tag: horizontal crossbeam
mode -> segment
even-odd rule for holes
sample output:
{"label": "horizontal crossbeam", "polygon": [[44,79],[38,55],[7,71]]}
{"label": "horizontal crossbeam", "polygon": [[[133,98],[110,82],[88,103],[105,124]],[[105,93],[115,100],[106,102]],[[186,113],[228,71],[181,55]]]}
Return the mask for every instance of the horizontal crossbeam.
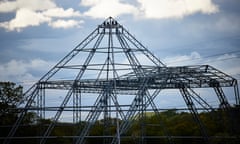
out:
{"label": "horizontal crossbeam", "polygon": [[[149,78],[148,84],[148,89],[175,89],[184,87],[193,88],[198,88],[221,87],[230,87],[234,86],[236,79],[210,66],[206,65],[202,65],[198,66],[192,66],[170,67],[152,67],[150,70],[149,68],[144,71]],[[96,81],[95,79],[87,79],[75,81],[71,80],[42,81],[38,82],[40,86],[46,89],[62,89],[67,90],[73,87],[79,90],[84,93],[98,93],[102,90],[104,86],[108,85],[116,81],[116,92],[120,94],[131,94],[135,95],[140,85],[140,79],[132,76],[130,72],[129,74],[123,76],[117,79],[105,80],[107,79],[100,79]]]}

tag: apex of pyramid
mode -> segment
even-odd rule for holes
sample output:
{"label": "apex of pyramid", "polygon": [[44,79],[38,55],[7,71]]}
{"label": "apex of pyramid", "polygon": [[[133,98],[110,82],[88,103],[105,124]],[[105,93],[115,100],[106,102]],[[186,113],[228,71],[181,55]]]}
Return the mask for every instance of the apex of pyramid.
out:
{"label": "apex of pyramid", "polygon": [[111,17],[109,17],[100,25],[99,26],[99,27],[104,28],[117,28],[122,27],[115,19],[110,16]]}

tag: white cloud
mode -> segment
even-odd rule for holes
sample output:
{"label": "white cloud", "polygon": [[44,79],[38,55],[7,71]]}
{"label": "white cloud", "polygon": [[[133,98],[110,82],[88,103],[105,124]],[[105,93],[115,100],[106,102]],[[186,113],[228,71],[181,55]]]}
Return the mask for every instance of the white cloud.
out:
{"label": "white cloud", "polygon": [[81,0],[81,5],[84,6],[91,6],[95,5],[99,3],[101,3],[102,0]]}
{"label": "white cloud", "polygon": [[217,60],[222,61],[223,60],[235,58],[237,58],[237,56],[233,54],[225,54],[220,56],[215,60]]}
{"label": "white cloud", "polygon": [[41,70],[50,68],[50,64],[51,65],[55,63],[47,61],[40,59],[34,59],[30,61],[27,63],[27,68],[36,69]]}
{"label": "white cloud", "polygon": [[31,80],[37,80],[40,78],[33,76],[33,75],[31,71],[36,71],[41,72],[42,70],[49,69],[52,64],[53,66],[53,62],[49,62],[39,59],[34,59],[30,61],[14,60],[14,59],[6,63],[0,65],[0,80],[3,81],[18,81],[23,82]]}
{"label": "white cloud", "polygon": [[164,0],[159,1],[153,0],[137,0],[139,3],[140,4],[141,16],[145,18],[157,19],[166,18],[181,18],[185,16],[193,14],[199,12],[205,14],[209,14],[214,13],[219,11],[218,7],[210,0]]}
{"label": "white cloud", "polygon": [[153,19],[172,18],[180,18],[197,13],[209,14],[218,12],[219,11],[218,6],[213,3],[212,0],[158,0],[160,1],[152,0],[136,0],[137,4],[134,5],[126,2],[127,1],[115,0],[82,0],[80,4],[81,4],[81,6],[89,7],[89,8],[85,13],[84,11],[84,15],[89,16],[95,18],[105,18],[109,16],[117,17],[117,16],[125,14],[130,14],[136,17],[141,18]]}
{"label": "white cloud", "polygon": [[24,64],[20,61],[12,60],[11,61],[5,64],[2,64],[0,67],[0,69],[1,73],[0,71],[1,76],[0,74],[1,79],[5,79],[4,78],[18,75],[22,75],[22,74],[26,73],[26,68],[21,66]]}
{"label": "white cloud", "polygon": [[51,0],[29,0],[31,1],[23,0],[17,0],[15,1],[4,1],[0,2],[0,13],[3,12],[13,12],[19,9],[24,8],[29,9],[35,11],[41,10],[45,10],[47,9],[56,7],[56,4]]}
{"label": "white cloud", "polygon": [[41,24],[42,23],[51,21],[51,18],[43,16],[41,13],[33,11],[29,9],[21,8],[23,9],[19,9],[16,13],[16,17],[8,22],[6,22],[0,23],[0,27],[3,27],[8,30],[13,31],[11,30],[16,30],[20,31],[23,28],[30,26],[37,26]]}
{"label": "white cloud", "polygon": [[[54,28],[64,28],[79,27],[80,23],[71,18],[74,17],[85,16],[95,18],[106,18],[110,16],[115,17],[126,14],[132,15],[137,18],[155,19],[170,18],[180,18],[196,13],[211,14],[219,11],[218,6],[213,3],[212,0],[163,0],[159,1],[153,0],[135,0],[131,4],[129,1],[121,0],[82,0],[80,3],[81,6],[88,8],[83,14],[71,8],[65,9],[56,5],[57,1],[49,0],[13,0],[11,1],[5,0],[0,3],[0,13],[8,13],[12,12],[16,13],[16,17],[8,21],[0,22],[0,28],[3,28],[9,31],[13,31],[15,30],[19,31],[26,27],[33,26],[38,26],[44,23],[46,23]],[[57,20],[56,18],[62,18]]]}
{"label": "white cloud", "polygon": [[52,27],[55,28],[69,28],[76,27],[80,27],[80,24],[84,23],[82,22],[84,21],[69,20],[58,20],[54,21],[48,24]]}
{"label": "white cloud", "polygon": [[71,8],[69,8],[65,10],[62,8],[51,8],[53,9],[49,9],[43,12],[43,15],[50,17],[73,17],[77,16],[75,17],[81,16],[80,12],[76,11],[75,11]]}
{"label": "white cloud", "polygon": [[[73,9],[72,8],[64,9],[56,5],[53,0],[32,0],[28,1],[24,0],[18,0],[14,1],[6,1],[0,2],[0,13],[4,13],[15,12],[16,14],[14,18],[8,21],[6,21],[0,22],[0,28],[4,28],[8,31],[20,31],[24,28],[31,26],[38,26],[44,23],[48,23],[48,25],[53,27],[56,28],[62,28],[78,27],[80,26],[78,25],[82,23],[69,18],[81,16],[80,12]],[[69,20],[60,19],[54,22],[55,18],[68,18]]]}
{"label": "white cloud", "polygon": [[16,1],[4,1],[0,2],[0,11],[1,13],[8,12],[12,12],[16,10],[17,9],[17,5]]}
{"label": "white cloud", "polygon": [[82,6],[90,7],[84,14],[85,16],[89,16],[95,18],[106,18],[110,16],[115,17],[119,16],[120,15],[127,14],[131,14],[136,15],[138,10],[137,9],[136,7],[127,3],[120,2],[120,0],[82,0],[81,3]]}

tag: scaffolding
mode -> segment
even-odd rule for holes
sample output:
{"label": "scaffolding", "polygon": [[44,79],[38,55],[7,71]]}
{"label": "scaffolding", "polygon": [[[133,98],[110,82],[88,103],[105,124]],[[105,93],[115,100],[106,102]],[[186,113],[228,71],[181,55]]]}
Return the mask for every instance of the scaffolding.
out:
{"label": "scaffolding", "polygon": [[[183,99],[194,120],[198,126],[202,136],[200,137],[205,143],[209,143],[209,137],[205,127],[198,115],[198,109],[195,104],[199,105],[205,110],[211,111],[214,108],[198,94],[193,90],[198,89],[213,89],[216,93],[219,103],[220,108],[226,110],[231,107],[223,90],[222,87],[233,87],[235,96],[235,105],[240,105],[239,94],[237,80],[209,65],[178,66],[172,67],[168,67],[163,63],[120,24],[110,16],[101,24],[70,52],[61,60],[23,95],[28,99],[24,106],[19,108],[20,112],[18,118],[12,127],[4,141],[4,144],[9,144],[14,139],[36,139],[36,143],[45,144],[48,140],[61,137],[53,134],[54,129],[63,116],[71,114],[72,124],[80,127],[74,134],[67,136],[60,136],[63,138],[73,138],[72,143],[79,144],[84,144],[88,139],[95,138],[99,138],[103,139],[102,143],[107,144],[120,144],[121,140],[125,138],[131,138],[127,133],[132,126],[134,120],[139,119],[140,134],[136,136],[138,143],[143,144],[149,136],[146,136],[145,120],[146,112],[153,112],[159,116],[160,110],[156,104],[155,98],[165,89],[179,89]],[[39,131],[37,136],[32,136],[18,137],[16,134],[27,112],[32,111],[37,113],[39,121],[51,117],[51,122],[47,126],[43,126]],[[159,124],[163,130],[165,136],[161,138],[167,139],[168,143],[174,143],[173,137],[159,117]],[[91,130],[98,121],[103,125],[104,130],[100,136],[90,135]],[[54,104],[50,103],[49,99],[57,99],[62,98]],[[82,127],[81,122],[86,122]]]}

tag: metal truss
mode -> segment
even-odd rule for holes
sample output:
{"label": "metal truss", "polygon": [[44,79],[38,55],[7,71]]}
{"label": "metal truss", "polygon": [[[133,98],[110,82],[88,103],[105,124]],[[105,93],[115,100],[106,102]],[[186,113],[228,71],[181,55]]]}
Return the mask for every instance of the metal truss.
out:
{"label": "metal truss", "polygon": [[89,132],[90,129],[96,121],[100,115],[104,110],[104,106],[108,105],[107,104],[107,95],[110,94],[106,91],[103,91],[103,94],[100,95],[96,101],[94,105],[95,107],[92,108],[91,113],[88,114],[86,118],[86,120],[88,123],[88,125],[87,123],[82,131],[81,131],[77,140],[76,143],[77,144],[79,143],[80,144],[84,142],[85,138]]}
{"label": "metal truss", "polygon": [[[237,80],[232,77],[209,65],[202,65],[167,67],[120,24],[110,17],[101,24],[70,52],[61,60],[24,94],[27,100],[24,107],[19,107],[20,111],[19,116],[5,139],[4,144],[10,144],[12,139],[18,138],[16,134],[27,112],[36,110],[39,120],[49,118],[49,111],[54,112],[51,118],[51,122],[46,128],[42,127],[37,136],[28,136],[31,138],[37,138],[40,144],[46,143],[48,139],[59,136],[52,135],[54,129],[65,111],[72,111],[72,123],[76,125],[85,121],[84,127],[71,136],[62,136],[73,138],[73,143],[78,144],[84,144],[88,138],[101,138],[104,144],[120,144],[122,138],[126,136],[134,121],[139,119],[140,131],[137,142],[143,144],[146,142],[145,127],[145,121],[147,109],[156,114],[159,118],[159,123],[165,135],[161,138],[167,139],[170,144],[174,143],[173,137],[168,130],[159,116],[160,112],[155,101],[161,90],[168,89],[179,89],[182,96],[195,121],[198,125],[204,141],[208,144],[208,135],[205,127],[198,115],[198,112],[194,102],[201,106],[203,109],[213,111],[214,108],[198,94],[193,90],[199,88],[213,88],[220,102],[220,108],[224,109],[228,109],[231,105],[223,91],[222,87],[233,87],[235,96],[236,105],[240,105],[240,101]],[[60,90],[64,91],[63,98],[57,106],[51,106],[47,100],[52,91]],[[104,129],[101,136],[95,136],[90,134],[91,130],[97,122],[102,122]],[[94,100],[88,104],[83,102],[91,95],[95,95]],[[125,96],[132,96],[132,101],[126,102],[119,100]],[[35,124],[41,124],[38,120]],[[115,122],[110,122],[113,118]],[[110,130],[114,128],[114,133]]]}
{"label": "metal truss", "polygon": [[217,86],[218,87],[214,87],[214,89],[219,99],[220,103],[220,107],[224,109],[226,109],[230,108],[230,104],[229,104],[227,99],[221,87]]}
{"label": "metal truss", "polygon": [[[189,66],[167,67],[152,67],[145,69],[141,72],[148,76],[150,80],[148,88],[151,89],[175,89],[184,85],[190,88],[198,88],[221,87],[234,87],[237,85],[236,80],[230,76],[226,75],[220,71],[208,65],[198,65],[194,66]],[[77,88],[86,93],[98,93],[101,89],[101,85],[107,81],[104,79],[99,79],[97,82],[93,79],[88,79],[84,80],[76,81],[71,80],[59,81],[52,81],[40,82],[45,88],[50,89],[70,89],[74,83]],[[131,94],[136,94],[130,91],[136,91],[141,83],[136,75],[132,73],[127,74],[122,76],[116,80],[116,89],[118,93],[125,93],[129,92]]]}
{"label": "metal truss", "polygon": [[205,143],[209,143],[208,136],[207,131],[206,133],[206,129],[205,127],[201,121],[198,115],[197,109],[192,99],[192,95],[190,93],[187,89],[188,88],[182,87],[184,88],[180,88],[180,91],[183,97],[186,104],[193,116],[193,118],[198,125],[200,129],[202,135],[204,139]]}

